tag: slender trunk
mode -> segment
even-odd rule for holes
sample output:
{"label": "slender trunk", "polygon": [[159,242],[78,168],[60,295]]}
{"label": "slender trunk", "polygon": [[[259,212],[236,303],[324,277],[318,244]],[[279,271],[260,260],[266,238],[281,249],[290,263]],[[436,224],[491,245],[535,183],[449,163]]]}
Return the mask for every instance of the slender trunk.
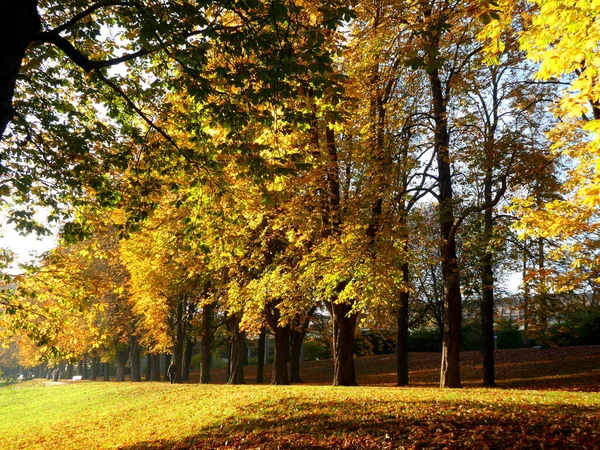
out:
{"label": "slender trunk", "polygon": [[12,102],[18,74],[27,48],[37,32],[41,30],[40,18],[38,12],[38,0],[24,0],[14,1],[6,0],[0,2],[0,40],[1,44],[0,49],[0,142],[7,127],[14,115],[14,110],[12,106]]}
{"label": "slender trunk", "polygon": [[185,343],[185,347],[183,359],[182,376],[182,381],[190,381],[191,362],[193,354],[193,350],[196,344],[196,340],[188,336]]}
{"label": "slender trunk", "polygon": [[[357,314],[350,314],[352,303],[336,303],[333,297],[330,303],[333,323],[334,369],[333,385],[348,386],[353,386],[357,385],[353,353],[354,332],[357,320]],[[334,131],[327,126],[325,133],[329,158],[331,165],[327,173],[329,193],[329,214],[325,219],[325,232],[322,236],[326,238],[332,235],[341,236],[341,214],[338,157]],[[334,297],[343,290],[346,282],[342,282],[336,287]]]}
{"label": "slender trunk", "polygon": [[130,380],[133,382],[141,382],[141,371],[140,356],[141,350],[139,345],[139,341],[137,336],[132,336],[130,340],[130,353],[131,373]]}
{"label": "slender trunk", "polygon": [[152,355],[149,353],[147,353],[146,358],[146,381],[151,381],[152,379]]}
{"label": "slender trunk", "polygon": [[273,329],[275,342],[275,356],[271,384],[278,385],[285,385],[289,384],[288,371],[288,356],[290,332],[290,324],[283,326],[278,325]]}
{"label": "slender trunk", "polygon": [[66,376],[65,378],[69,380],[72,379],[72,378],[74,374],[74,367],[73,365],[69,363],[67,367]]}
{"label": "slender trunk", "polygon": [[167,354],[169,353],[165,354],[164,353],[163,381],[169,381],[169,377],[167,372],[171,361],[171,354]]}
{"label": "slender trunk", "polygon": [[[489,387],[495,387],[494,338],[494,284],[493,261],[492,255],[490,247],[493,236],[493,221],[492,208],[487,208],[484,212],[484,246],[485,250],[482,260],[481,274],[482,292],[482,299],[480,307],[482,330],[482,348],[483,378],[484,386]],[[490,204],[492,200],[492,170],[491,165],[486,170],[484,182],[484,193],[486,204]]]}
{"label": "slender trunk", "polygon": [[257,372],[256,383],[264,383],[264,376],[265,354],[266,328],[263,327],[259,336],[258,343],[258,351]]}
{"label": "slender trunk", "polygon": [[213,337],[211,329],[212,315],[212,304],[208,304],[203,306],[202,314],[203,318],[202,324],[203,328],[201,342],[201,350],[202,354],[201,358],[200,379],[200,383],[205,384],[211,382],[211,375],[210,375],[212,359],[212,343]]}
{"label": "slender trunk", "polygon": [[231,354],[230,358],[231,366],[227,384],[245,384],[243,366],[244,354],[244,345],[245,333],[240,330],[239,327],[240,320],[237,316],[232,316],[228,318],[230,330],[232,331]]}
{"label": "slender trunk", "polygon": [[[455,220],[454,209],[447,115],[447,99],[443,91],[438,69],[434,69],[429,74],[435,123],[435,140],[434,144],[438,168],[439,202],[439,222],[441,242],[441,254],[442,274],[444,290],[444,330],[442,346],[442,357],[440,383],[440,387],[453,388],[461,387],[460,372],[460,350],[462,315],[459,269],[458,265],[454,224]],[[434,61],[428,61],[432,66]]]}
{"label": "slender trunk", "polygon": [[[397,315],[397,386],[405,386],[409,384],[408,338],[409,326],[409,265],[408,261],[409,245],[408,208],[405,201],[400,202],[399,221],[399,225],[403,242],[403,261],[401,265],[403,288],[399,294],[399,301]],[[403,184],[404,188],[408,188],[408,180],[405,174],[403,177]],[[407,149],[405,149],[404,158],[407,159]]]}
{"label": "slender trunk", "polygon": [[[409,290],[402,290],[399,295],[399,301],[397,321],[397,386],[405,386],[409,384],[408,344],[409,312]],[[402,264],[403,280],[406,285],[408,285],[409,277],[408,271],[409,267],[408,261]]]}
{"label": "slender trunk", "polygon": [[[185,322],[184,318],[185,304],[185,299],[181,298],[177,305],[176,318],[175,322],[176,332],[175,341],[173,344],[172,352],[175,363],[178,367],[178,369],[182,368],[183,358],[183,349],[185,337]],[[181,383],[181,370],[177,370],[175,383]]]}
{"label": "slender trunk", "polygon": [[88,368],[88,364],[87,355],[84,355],[82,362],[83,362],[83,369],[82,378],[83,380],[87,380],[90,378]]}
{"label": "slender trunk", "polygon": [[98,361],[98,357],[96,356],[92,356],[91,363],[91,369],[90,378],[93,382],[97,380],[98,372],[98,365],[99,367]]}

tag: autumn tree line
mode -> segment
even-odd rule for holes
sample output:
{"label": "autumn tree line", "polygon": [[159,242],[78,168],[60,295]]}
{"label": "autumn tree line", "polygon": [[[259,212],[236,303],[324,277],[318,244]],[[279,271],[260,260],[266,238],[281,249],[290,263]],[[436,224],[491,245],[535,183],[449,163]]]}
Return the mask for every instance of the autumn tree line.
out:
{"label": "autumn tree line", "polygon": [[23,365],[63,359],[115,363],[121,375],[129,359],[133,381],[141,380],[139,360],[143,352],[149,355],[152,379],[158,379],[158,355],[166,352],[185,369],[194,344],[201,342],[201,382],[208,382],[216,328],[229,344],[229,383],[243,383],[244,340],[271,334],[276,344],[272,383],[285,384],[299,377],[299,350],[315,312],[330,318],[335,385],[357,385],[352,342],[359,328],[397,329],[397,385],[409,384],[408,334],[420,324],[436,324],[443,331],[440,387],[461,387],[459,356],[464,313],[481,321],[484,385],[494,386],[494,315],[501,278],[511,271],[523,273],[522,298],[528,336],[543,341],[553,320],[570,307],[597,308],[598,125],[600,121],[597,44],[600,34],[596,1],[441,0],[306,2],[302,0],[192,1],[27,1],[0,4],[1,59],[0,80],[1,192],[9,220],[25,232],[47,232],[34,214],[41,206],[61,228],[59,244],[34,267],[7,282],[0,301],[0,330],[6,346],[18,346]]}

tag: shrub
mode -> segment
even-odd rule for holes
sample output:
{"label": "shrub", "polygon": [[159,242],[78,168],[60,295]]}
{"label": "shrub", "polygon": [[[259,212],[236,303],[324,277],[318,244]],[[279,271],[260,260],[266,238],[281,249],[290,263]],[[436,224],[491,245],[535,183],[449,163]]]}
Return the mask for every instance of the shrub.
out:
{"label": "shrub", "polygon": [[442,336],[438,328],[426,327],[422,327],[411,331],[408,338],[408,348],[410,352],[437,352],[441,351],[442,343]]}
{"label": "shrub", "polygon": [[306,361],[328,359],[331,357],[329,347],[324,343],[314,339],[306,338],[303,343],[303,359]]}
{"label": "shrub", "polygon": [[496,344],[498,349],[505,349],[520,348],[524,347],[524,334],[514,322],[510,319],[499,319],[496,324]]}
{"label": "shrub", "polygon": [[384,330],[375,329],[362,331],[364,336],[371,344],[372,348],[372,352],[374,355],[389,354],[395,353],[397,348],[397,338],[395,330],[382,329]]}
{"label": "shrub", "polygon": [[466,351],[481,350],[482,346],[482,330],[481,323],[477,321],[470,321],[463,324],[461,331],[461,351]]}
{"label": "shrub", "polygon": [[557,322],[551,325],[549,329],[550,342],[556,345],[562,346],[575,345],[596,345],[600,344],[600,308],[591,308],[593,309],[580,310],[569,312]]}

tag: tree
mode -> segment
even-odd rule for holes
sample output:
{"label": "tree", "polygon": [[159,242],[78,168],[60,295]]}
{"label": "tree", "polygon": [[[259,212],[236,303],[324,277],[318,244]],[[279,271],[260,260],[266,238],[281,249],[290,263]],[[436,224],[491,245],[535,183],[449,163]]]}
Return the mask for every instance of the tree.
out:
{"label": "tree", "polygon": [[[552,110],[559,120],[548,135],[556,155],[568,159],[565,182],[555,191],[561,195],[545,199],[537,199],[532,195],[517,204],[520,220],[516,227],[522,231],[522,238],[544,239],[555,238],[562,242],[553,255],[558,259],[565,257],[571,260],[571,266],[565,266],[567,274],[556,278],[556,289],[561,290],[577,289],[594,280],[597,263],[596,252],[586,250],[596,247],[598,192],[597,178],[594,174],[597,160],[599,109],[597,75],[599,60],[596,43],[600,34],[594,24],[598,14],[597,7],[590,1],[576,2],[570,1],[543,2],[535,0],[527,2],[529,8],[522,8],[519,2],[508,1],[502,2],[500,8],[503,12],[498,19],[489,23],[481,37],[488,39],[490,52],[493,56],[502,45],[502,34],[508,29],[514,32],[520,32],[521,47],[534,62],[539,62],[537,77],[540,83],[551,83],[562,86],[561,99]],[[511,29],[514,23],[523,23],[519,30]],[[514,20],[521,15],[522,21]]]}
{"label": "tree", "polygon": [[[187,92],[196,99],[203,115],[234,128],[250,119],[270,122],[273,118],[262,109],[239,109],[239,104],[257,104],[266,99],[283,107],[283,100],[297,95],[297,77],[314,72],[313,86],[316,93],[322,96],[331,62],[330,50],[323,47],[328,32],[351,13],[344,2],[331,2],[324,8],[312,8],[302,2],[256,2],[239,6],[226,2],[210,2],[200,7],[194,2],[165,3],[153,1],[142,4],[136,1],[60,2],[52,0],[1,3],[3,49],[0,76],[0,138],[6,163],[0,174],[1,194],[17,197],[23,206],[14,210],[11,217],[16,224],[29,230],[42,229],[33,219],[32,205],[39,203],[50,207],[52,221],[63,214],[66,197],[77,198],[82,186],[89,187],[107,206],[119,200],[110,171],[124,169],[136,156],[131,154],[132,142],[142,143],[148,134],[156,133],[164,141],[169,152],[174,151],[197,167],[210,165],[204,156],[179,143],[152,118],[170,113],[167,95],[170,91]],[[235,87],[224,96],[221,86]],[[108,70],[119,63],[124,70]],[[197,108],[188,113],[197,116]]]}

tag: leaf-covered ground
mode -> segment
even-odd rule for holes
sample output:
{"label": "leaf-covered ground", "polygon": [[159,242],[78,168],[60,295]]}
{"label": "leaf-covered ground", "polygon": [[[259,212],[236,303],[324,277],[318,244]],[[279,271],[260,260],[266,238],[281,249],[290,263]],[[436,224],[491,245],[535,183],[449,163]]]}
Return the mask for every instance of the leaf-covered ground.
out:
{"label": "leaf-covered ground", "polygon": [[[600,346],[579,346],[541,349],[522,349],[500,350],[495,351],[496,367],[496,379],[499,386],[503,388],[530,389],[544,389],[600,391]],[[359,385],[392,386],[396,384],[396,355],[383,355],[355,359]],[[409,360],[411,385],[421,387],[437,387],[439,383],[440,353],[410,353]],[[461,353],[461,377],[465,387],[482,387],[482,378],[481,352],[474,351]],[[332,360],[303,362],[301,373],[304,381],[309,384],[330,384],[332,380]],[[245,368],[246,383],[254,383],[256,371],[254,366],[249,366]],[[213,378],[218,383],[223,383],[225,379],[225,371],[215,371]],[[267,384],[271,369],[268,365],[265,370]],[[198,376],[195,372],[191,381],[198,381]]]}
{"label": "leaf-covered ground", "polygon": [[[388,386],[387,359],[381,356],[357,361],[360,367],[370,367],[360,378],[381,385],[341,388],[308,384],[297,386],[241,386],[153,383],[52,382],[41,381],[0,388],[0,449],[38,449],[57,448],[80,449],[268,449],[291,448],[298,449],[355,448],[360,449],[413,448],[417,449],[470,448],[484,449],[547,448],[600,449],[600,394],[592,383],[578,387],[574,381],[587,370],[590,378],[597,380],[600,366],[600,347],[586,347],[557,351],[511,351],[506,363],[504,385],[511,383],[520,388],[442,390],[426,386],[406,388]],[[425,385],[435,378],[424,355],[413,355],[412,378]],[[303,371],[306,378],[315,383],[323,366]],[[508,360],[517,356],[528,357],[517,364]],[[471,369],[466,364],[463,373],[467,379]],[[415,363],[422,356],[423,368]],[[575,363],[581,364],[578,368],[568,368]],[[559,380],[566,383],[560,391]],[[499,352],[499,360],[506,356]]]}

